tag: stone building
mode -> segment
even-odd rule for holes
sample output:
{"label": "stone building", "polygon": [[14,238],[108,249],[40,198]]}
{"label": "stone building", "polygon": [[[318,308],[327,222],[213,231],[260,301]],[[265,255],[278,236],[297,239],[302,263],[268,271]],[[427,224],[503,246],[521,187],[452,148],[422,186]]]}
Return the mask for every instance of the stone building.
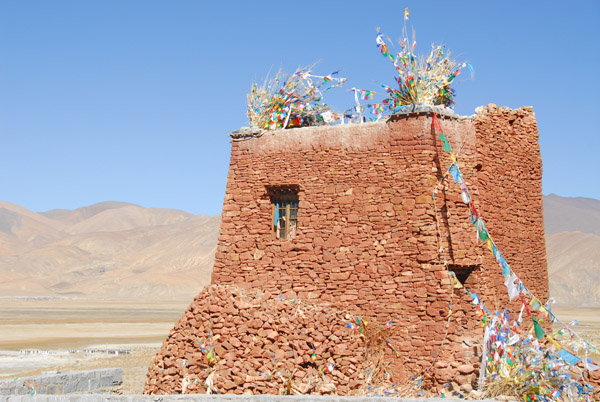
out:
{"label": "stone building", "polygon": [[[482,327],[469,295],[456,287],[447,270],[453,271],[460,282],[491,308],[519,309],[519,302],[509,303],[502,273],[491,253],[476,238],[468,207],[461,201],[460,187],[450,179],[443,182],[434,198],[432,192],[452,162],[432,125],[432,111],[395,115],[388,120],[363,124],[310,127],[253,134],[232,134],[231,158],[212,282],[264,289],[274,293],[305,300],[313,300],[347,310],[378,323],[394,322],[398,329],[392,340],[402,358],[395,369],[400,380],[428,369],[432,381],[439,384],[456,378],[467,383],[475,377],[481,353]],[[466,183],[491,235],[511,267],[538,297],[549,297],[544,234],[541,180],[542,166],[535,115],[529,106],[513,110],[490,105],[478,108],[474,116],[461,116],[445,111],[438,112],[439,121],[456,154]]]}

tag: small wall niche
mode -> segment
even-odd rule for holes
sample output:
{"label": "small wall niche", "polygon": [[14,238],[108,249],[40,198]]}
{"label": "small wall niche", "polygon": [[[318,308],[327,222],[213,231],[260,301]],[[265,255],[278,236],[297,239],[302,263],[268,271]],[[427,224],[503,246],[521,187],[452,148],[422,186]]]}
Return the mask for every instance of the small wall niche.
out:
{"label": "small wall niche", "polygon": [[449,265],[448,268],[449,270],[454,272],[459,282],[464,286],[469,287],[468,285],[476,283],[475,274],[473,274],[480,270],[478,265],[464,266],[466,265]]}

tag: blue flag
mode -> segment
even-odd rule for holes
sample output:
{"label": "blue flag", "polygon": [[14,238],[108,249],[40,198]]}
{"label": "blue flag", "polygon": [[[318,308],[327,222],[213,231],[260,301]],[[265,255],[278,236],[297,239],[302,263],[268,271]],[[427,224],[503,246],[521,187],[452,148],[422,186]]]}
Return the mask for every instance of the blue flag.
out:
{"label": "blue flag", "polygon": [[460,171],[456,163],[455,163],[451,166],[450,171],[453,178],[456,183],[462,183],[463,181]]}
{"label": "blue flag", "polygon": [[580,359],[563,348],[558,354],[558,356],[564,360],[566,362],[571,365],[575,365],[578,363]]}

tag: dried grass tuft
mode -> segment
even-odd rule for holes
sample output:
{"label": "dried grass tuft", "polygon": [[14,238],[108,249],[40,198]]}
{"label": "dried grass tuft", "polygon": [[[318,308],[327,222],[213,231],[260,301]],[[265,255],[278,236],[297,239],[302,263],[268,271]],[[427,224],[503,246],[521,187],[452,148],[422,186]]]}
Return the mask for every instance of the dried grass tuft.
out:
{"label": "dried grass tuft", "polygon": [[341,119],[341,115],[332,112],[329,106],[322,101],[323,94],[330,89],[343,85],[346,79],[337,77],[338,71],[326,76],[311,75],[311,67],[297,68],[295,73],[288,77],[280,69],[274,78],[267,77],[261,86],[254,82],[251,91],[247,96],[248,106],[248,116],[251,127],[269,130],[282,129],[296,127],[330,124]]}

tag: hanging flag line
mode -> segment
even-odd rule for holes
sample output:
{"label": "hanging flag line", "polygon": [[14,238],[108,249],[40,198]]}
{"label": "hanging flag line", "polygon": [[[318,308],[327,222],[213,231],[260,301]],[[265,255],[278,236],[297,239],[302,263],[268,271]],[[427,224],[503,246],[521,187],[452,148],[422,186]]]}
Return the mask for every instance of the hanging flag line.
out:
{"label": "hanging flag line", "polygon": [[[371,103],[362,105],[359,100],[373,100],[373,96],[377,93],[374,91],[364,89],[352,88],[346,91],[353,92],[356,106],[346,110],[343,115],[352,121],[352,117],[358,117],[359,123],[362,123],[366,121],[378,121],[382,117],[385,110],[385,105],[382,103]],[[369,118],[363,117],[363,113],[369,109],[377,118]]]}
{"label": "hanging flag line", "polygon": [[363,89],[352,88],[346,91],[350,91],[354,92],[355,99],[356,103],[360,105],[359,101],[357,100],[361,99],[368,100],[373,100],[373,95],[377,92]]}
{"label": "hanging flag line", "polygon": [[[470,296],[482,325],[485,329],[479,381],[479,390],[484,392],[486,398],[499,396],[495,390],[502,389],[506,392],[509,387],[510,393],[522,396],[524,401],[546,401],[550,398],[558,398],[562,393],[571,396],[575,394],[589,402],[593,401],[593,387],[586,382],[580,367],[572,367],[580,361],[571,351],[564,349],[550,336],[546,335],[555,348],[544,349],[532,333],[540,334],[541,326],[534,324],[529,332],[522,337],[518,330],[522,322],[523,311],[527,311],[528,316],[533,319],[527,304],[523,304],[518,318],[511,327],[508,311],[505,309],[501,315],[497,311],[495,315],[480,301],[477,294],[471,292],[461,284],[454,272],[449,270],[441,239],[441,234],[435,196],[437,189],[450,172],[448,170],[434,190],[433,199],[438,236],[438,245],[450,282],[451,297],[447,316],[449,325],[452,316],[454,290],[464,288],[465,293]],[[582,361],[586,370],[593,371],[599,368],[590,359]],[[420,378],[431,368],[437,359],[437,354],[430,367],[424,371]],[[572,374],[572,370],[580,373],[575,379]],[[487,377],[491,381],[484,391]],[[448,324],[443,344],[448,332]]]}
{"label": "hanging flag line", "polygon": [[[462,201],[470,207],[471,216],[470,217],[471,221],[476,228],[477,239],[486,244],[487,248],[493,253],[494,257],[501,267],[510,300],[511,301],[520,296],[523,306],[532,319],[537,339],[541,339],[544,336],[545,332],[539,323],[549,319],[560,322],[569,332],[584,342],[585,350],[584,366],[587,361],[588,349],[593,351],[598,349],[574,331],[566,324],[558,319],[550,310],[550,304],[551,298],[544,306],[529,290],[512,270],[489,233],[479,212],[475,206],[470,192],[462,176],[458,162],[450,144],[446,137],[435,113],[433,113],[432,122],[432,129],[441,131],[439,137],[443,143],[443,150],[449,153],[452,163],[438,185],[444,181],[448,174],[452,176],[454,181],[460,185]],[[538,318],[533,317],[523,297],[523,294],[531,299],[529,303],[534,311],[539,311],[540,313]],[[433,195],[434,199],[437,191],[437,185]],[[554,341],[547,333],[546,336]],[[575,356],[578,360],[582,359]]]}
{"label": "hanging flag line", "polygon": [[[587,401],[593,401],[593,388],[583,377],[584,370],[593,371],[600,369],[589,359],[582,360],[583,370],[576,366],[580,359],[547,334],[532,316],[527,304],[523,303],[519,317],[511,322],[508,310],[492,313],[480,300],[477,294],[471,292],[459,282],[454,273],[450,271],[455,281],[453,288],[462,288],[472,299],[473,306],[477,306],[477,315],[485,328],[480,373],[478,384],[480,392],[484,389],[486,379],[491,378],[496,385],[510,383],[514,392],[526,401],[546,401],[548,397],[554,400],[564,394],[576,393]],[[533,327],[523,335],[519,334],[518,330],[522,323],[524,310],[534,323]],[[552,345],[546,349],[540,345],[539,340],[544,334]],[[573,377],[570,370],[574,370],[579,373],[578,377]],[[488,395],[484,397],[494,397],[498,395]]]}
{"label": "hanging flag line", "polygon": [[337,77],[341,70],[338,70],[326,76],[322,76],[310,74],[310,71],[301,71],[296,74],[305,81],[309,85],[304,85],[308,90],[313,88],[320,93],[320,88],[324,83],[314,86],[311,78],[322,79],[325,83],[334,82],[334,83],[322,89],[324,92],[330,89],[342,86],[347,80],[346,78]]}
{"label": "hanging flag line", "polygon": [[[449,270],[441,234],[435,194],[450,172],[447,170],[432,193],[438,237],[438,247],[450,280],[451,299],[449,304],[448,319],[449,324],[452,314],[454,289],[464,288],[465,293],[471,297],[476,308],[476,313],[485,329],[480,373],[478,383],[480,391],[484,390],[486,378],[491,377],[494,383],[486,390],[485,397],[497,397],[492,390],[499,387],[506,390],[506,381],[510,383],[511,393],[523,396],[524,401],[544,400],[548,397],[558,397],[565,392],[569,395],[575,393],[589,402],[593,400],[593,388],[583,380],[583,386],[579,380],[584,372],[577,367],[572,368],[580,373],[577,379],[571,379],[570,367],[579,361],[569,350],[564,350],[555,340],[548,336],[548,340],[556,347],[556,351],[544,350],[532,333],[535,329],[538,335],[542,327],[534,325],[529,333],[522,340],[517,330],[522,322],[522,314],[526,309],[531,319],[531,314],[527,305],[523,304],[518,320],[510,328],[508,312],[505,308],[501,316],[497,311],[495,315],[479,300],[478,295],[469,291],[461,283],[454,272]],[[586,359],[583,364],[590,372],[599,368]],[[436,356],[430,367],[423,372],[422,376],[435,364]],[[446,330],[442,346],[446,338],[448,331],[448,324]],[[493,318],[488,323],[488,317]]]}

